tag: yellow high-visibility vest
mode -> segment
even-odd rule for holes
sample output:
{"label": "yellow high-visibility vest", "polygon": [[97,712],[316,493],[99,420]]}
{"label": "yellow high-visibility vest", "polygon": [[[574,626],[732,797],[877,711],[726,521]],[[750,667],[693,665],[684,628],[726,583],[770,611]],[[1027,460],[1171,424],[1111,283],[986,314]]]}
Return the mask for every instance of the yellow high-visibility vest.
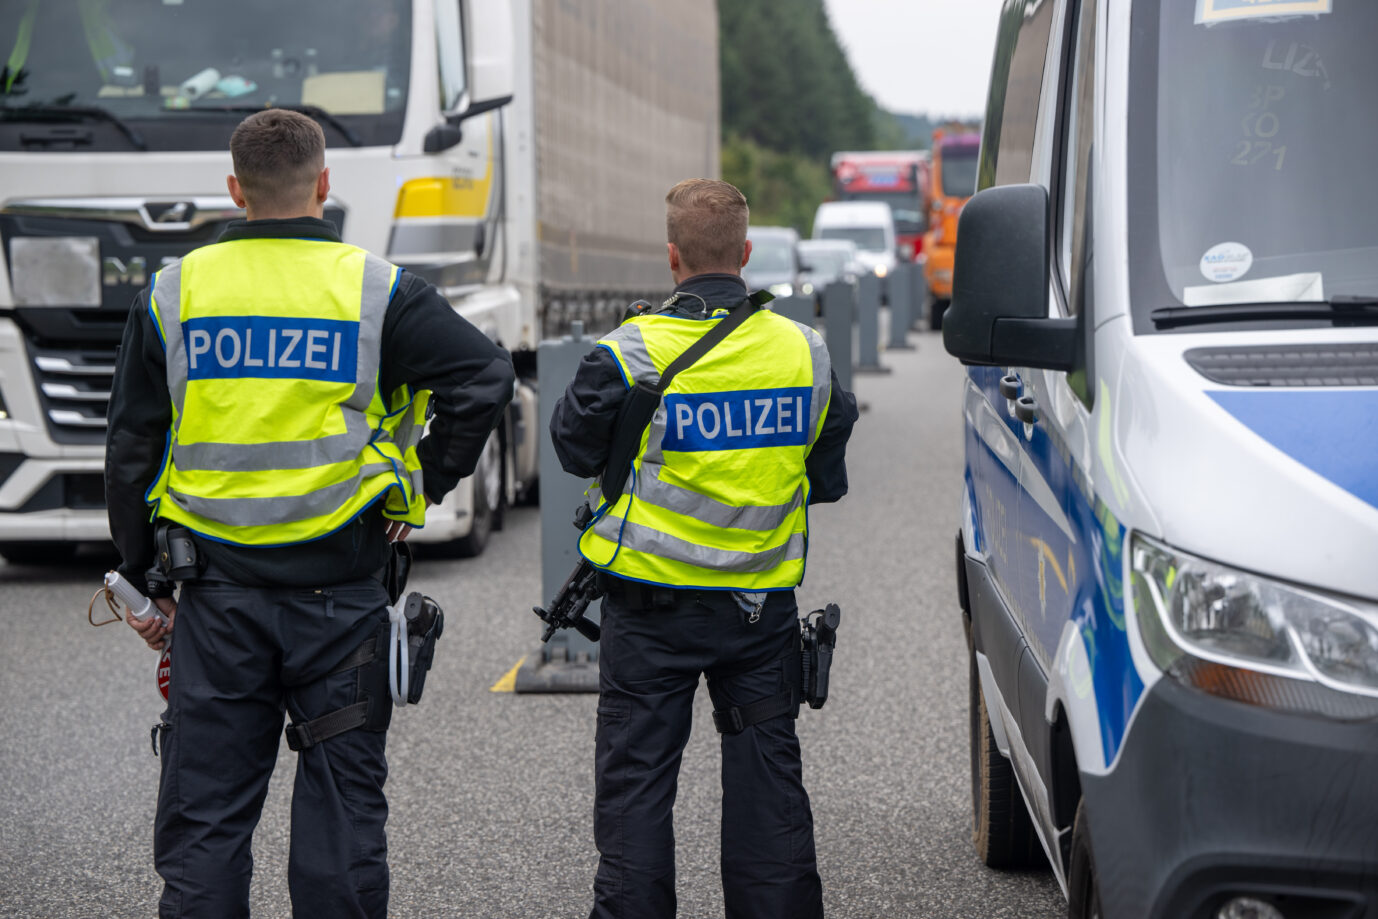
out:
{"label": "yellow high-visibility vest", "polygon": [[[807,541],[808,482],[804,461],[821,431],[831,393],[829,353],[817,331],[762,309],[687,369],[675,375],[644,435],[622,495],[612,506],[600,500],[594,519],[580,537],[579,550],[591,563],[620,577],[670,587],[757,591],[790,589],[803,579]],[[725,316],[701,320],[658,314],[633,318],[597,343],[615,357],[627,385],[657,381],[670,363]]]}
{"label": "yellow high-visibility vest", "polygon": [[415,447],[424,427],[429,393],[402,387],[386,400],[378,387],[383,320],[401,269],[358,248],[322,239],[242,239],[206,246],[157,272],[149,307],[165,348],[173,420],[161,473],[146,496],[156,516],[183,524],[206,537],[236,544],[266,546],[309,541],[339,529],[380,498],[385,516],[417,526],[425,522],[422,477]]}

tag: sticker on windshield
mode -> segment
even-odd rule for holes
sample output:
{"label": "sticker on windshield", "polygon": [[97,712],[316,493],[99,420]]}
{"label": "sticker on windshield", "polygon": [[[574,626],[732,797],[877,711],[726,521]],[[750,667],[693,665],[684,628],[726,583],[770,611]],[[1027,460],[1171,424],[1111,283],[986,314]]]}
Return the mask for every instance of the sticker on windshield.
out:
{"label": "sticker on windshield", "polygon": [[1223,283],[1234,281],[1248,272],[1252,265],[1253,255],[1249,247],[1237,242],[1223,242],[1209,249],[1201,258],[1200,269],[1203,276],[1212,282]]}
{"label": "sticker on windshield", "polygon": [[1316,15],[1329,14],[1332,10],[1332,0],[1197,0],[1195,24],[1211,24],[1229,21],[1303,15]]}

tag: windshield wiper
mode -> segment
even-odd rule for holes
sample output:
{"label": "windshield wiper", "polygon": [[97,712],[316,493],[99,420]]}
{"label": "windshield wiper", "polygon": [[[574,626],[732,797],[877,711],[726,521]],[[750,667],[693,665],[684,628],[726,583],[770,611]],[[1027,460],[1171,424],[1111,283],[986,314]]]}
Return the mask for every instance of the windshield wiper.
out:
{"label": "windshield wiper", "polygon": [[128,139],[132,146],[142,151],[147,151],[148,147],[141,134],[129,125],[126,121],[107,109],[95,106],[72,106],[35,103],[19,107],[0,106],[0,116],[9,121],[29,121],[42,122],[58,120],[99,120],[112,124]]}
{"label": "windshield wiper", "polygon": [[363,145],[363,141],[349,126],[321,107],[307,104],[275,104],[271,106],[195,106],[179,109],[167,109],[168,112],[181,113],[189,112],[196,113],[244,113],[249,114],[275,108],[292,111],[306,115],[329,126],[340,134],[351,146],[358,147]]}
{"label": "windshield wiper", "polygon": [[1158,308],[1149,313],[1156,327],[1161,329],[1192,325],[1242,321],[1301,320],[1344,320],[1370,322],[1378,322],[1378,295],[1360,295],[1342,294],[1323,301],[1273,302],[1236,303],[1207,306]]}

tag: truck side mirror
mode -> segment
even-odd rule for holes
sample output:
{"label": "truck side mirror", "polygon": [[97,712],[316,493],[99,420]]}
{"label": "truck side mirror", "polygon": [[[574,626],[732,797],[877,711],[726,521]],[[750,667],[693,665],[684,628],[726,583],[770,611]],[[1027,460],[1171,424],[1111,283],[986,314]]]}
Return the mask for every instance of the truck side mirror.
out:
{"label": "truck side mirror", "polygon": [[1075,368],[1077,319],[1048,317],[1050,220],[1048,194],[1042,186],[1026,184],[990,187],[967,201],[959,218],[951,303],[943,318],[943,340],[946,351],[968,364],[1029,367],[1069,371]]}
{"label": "truck side mirror", "polygon": [[464,0],[466,56],[468,64],[468,106],[464,111],[455,113],[462,119],[506,105],[512,99],[514,82],[513,65],[514,46],[512,9],[510,0]]}
{"label": "truck side mirror", "polygon": [[462,130],[459,125],[446,122],[433,127],[426,135],[423,142],[423,151],[429,154],[438,153],[457,145],[463,140]]}

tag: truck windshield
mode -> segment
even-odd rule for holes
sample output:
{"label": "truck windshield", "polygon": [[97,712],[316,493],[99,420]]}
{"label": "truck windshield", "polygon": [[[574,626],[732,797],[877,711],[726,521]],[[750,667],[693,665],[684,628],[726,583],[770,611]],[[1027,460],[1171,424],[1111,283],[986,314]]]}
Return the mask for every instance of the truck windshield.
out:
{"label": "truck windshield", "polygon": [[1136,331],[1152,331],[1149,313],[1164,307],[1306,302],[1378,292],[1378,182],[1371,162],[1378,140],[1374,87],[1378,85],[1378,55],[1373,54],[1372,37],[1378,34],[1378,4],[1361,0],[1305,0],[1272,5],[1236,0],[1142,0],[1135,5],[1131,65],[1130,180],[1129,233]]}
{"label": "truck windshield", "polygon": [[846,191],[839,195],[839,200],[850,201],[880,201],[889,205],[896,225],[896,233],[920,233],[924,228],[918,192],[911,188],[907,190],[882,192],[874,191]]}
{"label": "truck windshield", "polygon": [[978,148],[972,146],[944,147],[941,153],[941,172],[942,192],[945,197],[968,198],[975,193],[978,163]]}
{"label": "truck windshield", "polygon": [[818,238],[827,239],[840,239],[854,241],[860,250],[874,252],[884,252],[886,248],[884,229],[880,227],[840,226],[822,228],[817,234]]}
{"label": "truck windshield", "polygon": [[[411,9],[407,0],[248,0],[227,3],[216,0],[6,0],[0,4],[0,150],[130,150],[129,129],[150,150],[224,150],[230,132],[247,111],[272,105],[301,107],[316,116],[333,115],[348,131],[325,129],[328,143],[343,144],[347,134],[368,145],[395,143],[400,137],[409,74]],[[62,121],[80,122],[84,140],[74,144],[72,127]]]}

